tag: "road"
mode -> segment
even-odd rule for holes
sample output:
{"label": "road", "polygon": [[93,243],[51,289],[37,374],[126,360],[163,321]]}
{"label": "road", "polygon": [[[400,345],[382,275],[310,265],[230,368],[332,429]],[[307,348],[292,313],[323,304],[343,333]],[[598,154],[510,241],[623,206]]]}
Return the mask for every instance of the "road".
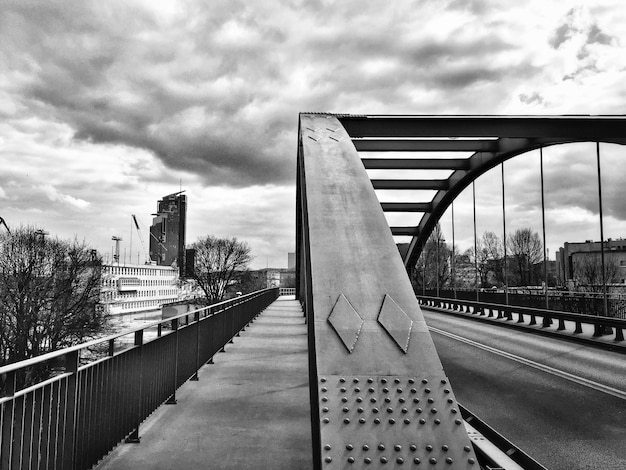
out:
{"label": "road", "polygon": [[626,469],[626,355],[597,349],[566,341],[522,332],[512,329],[422,309],[444,367],[459,402],[465,406],[549,469],[559,470],[590,469]]}

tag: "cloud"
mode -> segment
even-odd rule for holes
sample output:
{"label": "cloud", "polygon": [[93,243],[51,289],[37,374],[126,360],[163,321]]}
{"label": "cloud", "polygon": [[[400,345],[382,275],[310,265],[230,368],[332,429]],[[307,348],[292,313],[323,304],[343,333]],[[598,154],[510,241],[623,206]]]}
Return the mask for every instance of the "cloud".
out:
{"label": "cloud", "polygon": [[89,202],[69,195],[60,193],[57,189],[50,185],[46,185],[38,188],[33,188],[34,191],[39,191],[45,195],[50,201],[55,202],[59,202],[74,209],[83,210],[87,209],[90,205]]}
{"label": "cloud", "polygon": [[[35,2],[26,1],[7,5],[2,27],[5,37],[0,49],[19,78],[12,85],[27,113],[37,113],[72,127],[74,139],[96,143],[119,144],[150,151],[172,169],[181,169],[202,175],[208,184],[246,185],[291,182],[294,172],[294,136],[299,111],[363,112],[365,102],[376,104],[368,112],[394,109],[398,112],[415,111],[417,105],[427,111],[442,110],[442,95],[469,90],[452,110],[474,100],[479,88],[535,73],[530,62],[507,59],[518,47],[500,34],[476,28],[462,12],[442,11],[435,5],[425,4],[421,11],[414,11],[411,2],[400,3],[396,13],[382,16],[377,6],[345,1],[326,8],[323,3],[295,2],[242,4],[223,1],[212,2],[209,10],[204,3],[191,1],[160,11],[146,2],[89,2],[53,3],[38,9]],[[440,14],[445,21],[437,28],[424,24],[423,30],[415,28],[415,22],[431,14]],[[388,66],[364,72],[361,65],[386,60]],[[482,2],[473,2],[472,15],[482,12]],[[376,29],[370,26],[373,16],[381,16]]]}
{"label": "cloud", "polygon": [[[158,198],[177,190],[180,178],[190,194],[190,233],[219,232],[253,238],[256,248],[271,257],[292,237],[297,114],[306,111],[383,114],[509,114],[621,113],[626,94],[626,55],[618,38],[625,23],[618,0],[600,0],[586,9],[566,2],[531,0],[513,5],[485,0],[435,2],[394,1],[393,8],[356,0],[204,1],[95,0],[50,2],[2,0],[0,56],[4,66],[0,71],[0,185],[8,197],[3,199],[2,215],[16,221],[34,214],[53,229],[90,233],[106,248],[112,235],[127,230],[119,221],[128,213],[149,214]],[[565,171],[567,186],[555,188],[555,203],[571,208],[575,202],[592,210],[592,201],[576,200],[577,181],[591,169]],[[536,216],[537,202],[522,184],[512,195],[526,215]],[[616,201],[623,192],[607,191],[607,211],[616,217],[626,217]],[[578,159],[575,151],[558,162],[565,167]],[[537,181],[521,167],[518,181]],[[237,207],[228,211],[234,197]],[[59,223],[61,212],[69,218]]]}

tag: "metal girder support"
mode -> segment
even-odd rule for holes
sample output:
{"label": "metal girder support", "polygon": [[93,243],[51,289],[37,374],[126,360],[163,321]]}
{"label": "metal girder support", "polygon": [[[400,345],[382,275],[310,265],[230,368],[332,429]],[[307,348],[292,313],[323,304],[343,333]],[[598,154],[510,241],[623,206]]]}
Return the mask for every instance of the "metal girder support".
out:
{"label": "metal girder support", "polygon": [[409,190],[443,190],[448,189],[449,185],[448,180],[406,180],[384,179],[372,179],[371,183],[374,189],[384,190],[382,189]]}
{"label": "metal girder support", "polygon": [[388,115],[384,116],[347,116],[337,117],[352,138],[420,138],[479,137],[540,138],[559,139],[566,142],[579,141],[606,141],[614,138],[624,140],[624,132],[625,116],[571,116],[435,116],[431,115],[413,116]]}
{"label": "metal girder support", "polygon": [[466,158],[433,158],[411,159],[401,159],[383,158],[379,159],[371,158],[363,158],[362,161],[366,169],[425,169],[429,170],[438,169],[446,170],[469,169],[469,160]]}
{"label": "metal girder support", "polygon": [[381,206],[384,212],[430,212],[432,209],[432,203],[419,203],[397,202],[382,202]]}
{"label": "metal girder support", "polygon": [[335,116],[321,114],[301,114],[300,118],[297,207],[299,295],[304,304],[309,328],[309,361],[314,465],[317,469],[361,468],[369,464],[374,468],[411,468],[420,463],[431,468],[478,469],[476,458],[460,416],[458,405],[438,357],[382,210],[369,179],[349,136]]}
{"label": "metal girder support", "polygon": [[445,139],[433,140],[397,139],[353,139],[353,143],[357,151],[370,152],[386,152],[390,151],[399,152],[432,151],[465,152],[488,151],[497,151],[497,142],[494,140],[469,140]]}

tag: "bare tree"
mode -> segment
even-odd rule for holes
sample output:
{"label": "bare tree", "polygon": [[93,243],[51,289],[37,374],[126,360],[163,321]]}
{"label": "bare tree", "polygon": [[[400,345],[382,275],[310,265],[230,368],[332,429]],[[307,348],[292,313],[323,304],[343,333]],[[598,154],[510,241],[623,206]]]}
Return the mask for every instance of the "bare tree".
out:
{"label": "bare tree", "polygon": [[522,228],[517,230],[507,238],[507,246],[509,253],[513,258],[514,262],[513,270],[518,278],[519,285],[531,285],[533,266],[543,259],[543,244],[537,232],[533,232],[531,228]]}
{"label": "bare tree", "polygon": [[236,238],[224,239],[209,235],[199,239],[190,247],[195,250],[194,277],[205,294],[208,303],[218,302],[224,299],[228,286],[237,281],[236,276],[241,272],[246,270],[249,263],[252,259],[249,245],[245,242],[240,242]]}
{"label": "bare tree", "polygon": [[31,227],[22,227],[0,235],[0,360],[2,364],[15,362],[85,341],[102,331],[106,326],[107,315],[99,304],[101,272],[101,259],[95,250],[89,249],[84,242],[60,240],[54,237],[46,238],[44,232]]}
{"label": "bare tree", "polygon": [[494,232],[486,231],[478,242],[479,252],[479,265],[483,264],[479,271],[483,280],[482,284],[484,287],[495,284],[504,284],[503,259],[503,244],[502,239],[497,236]]}
{"label": "bare tree", "polygon": [[605,278],[607,284],[615,283],[619,281],[619,266],[615,259],[609,256],[605,257],[605,274],[604,279],[602,273],[602,266],[601,255],[598,253],[581,253],[574,257],[573,262],[574,279],[576,280],[579,289],[589,292],[603,292],[603,282]]}
{"label": "bare tree", "polygon": [[421,256],[422,262],[418,262],[414,274],[414,283],[418,289],[425,283],[425,287],[429,289],[434,289],[438,284],[441,289],[449,284],[450,276],[450,263],[451,249],[446,243],[444,236],[439,224],[437,224],[425,245]]}

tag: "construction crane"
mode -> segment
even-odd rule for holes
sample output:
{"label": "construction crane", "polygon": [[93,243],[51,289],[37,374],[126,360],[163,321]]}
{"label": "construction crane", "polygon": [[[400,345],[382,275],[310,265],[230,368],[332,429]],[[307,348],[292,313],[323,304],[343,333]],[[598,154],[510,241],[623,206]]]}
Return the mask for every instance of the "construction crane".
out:
{"label": "construction crane", "polygon": [[5,220],[1,217],[0,218],[0,225],[3,225],[6,229],[9,234],[11,234],[11,232]]}
{"label": "construction crane", "polygon": [[150,256],[149,251],[146,246],[136,216],[133,213],[132,217],[134,224],[136,228],[139,239],[146,256],[146,263],[149,263],[151,259]]}
{"label": "construction crane", "polygon": [[112,236],[112,240],[115,241],[115,253],[113,257],[114,261],[115,262],[119,263],[119,245],[121,240],[122,242],[122,238],[117,236]]}
{"label": "construction crane", "polygon": [[[146,263],[149,263],[151,260],[149,252],[145,245],[144,239],[139,226],[139,222],[135,215],[132,215],[133,220],[141,243],[143,248],[146,253],[147,257]],[[148,229],[148,232],[153,239],[161,246],[164,251],[167,251],[167,247],[151,232]]]}

